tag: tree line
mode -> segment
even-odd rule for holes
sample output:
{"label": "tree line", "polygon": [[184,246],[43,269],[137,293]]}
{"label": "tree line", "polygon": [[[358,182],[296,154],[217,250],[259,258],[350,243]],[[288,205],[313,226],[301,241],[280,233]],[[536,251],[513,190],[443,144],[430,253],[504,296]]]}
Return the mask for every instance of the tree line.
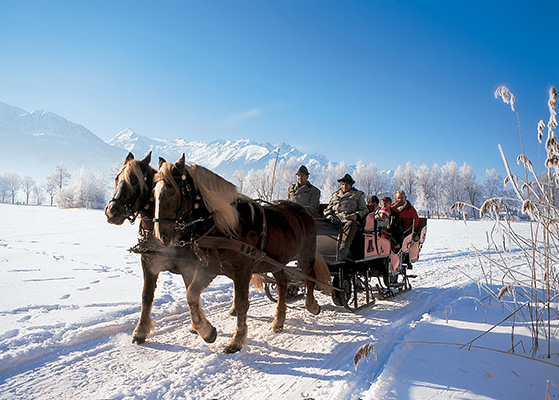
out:
{"label": "tree line", "polygon": [[[494,169],[487,170],[481,181],[476,177],[471,166],[465,163],[460,167],[453,160],[441,166],[414,165],[410,161],[404,166],[399,166],[392,174],[381,170],[374,164],[366,164],[360,161],[353,167],[348,167],[342,162],[338,164],[329,163],[326,167],[308,165],[311,183],[321,190],[321,202],[327,203],[332,193],[339,189],[338,179],[346,173],[350,173],[356,181],[355,187],[365,192],[367,197],[374,195],[379,197],[388,196],[393,198],[396,190],[404,190],[408,198],[421,215],[428,217],[459,217],[458,211],[451,206],[459,201],[478,207],[487,199],[497,197],[507,197],[503,176]],[[44,184],[38,186],[30,176],[21,177],[15,173],[5,173],[0,176],[0,199],[1,203],[56,204],[63,208],[104,208],[113,188],[106,181],[104,175],[82,169],[75,172],[72,177],[65,165],[61,163],[56,165],[53,172],[47,176]],[[263,169],[244,171],[238,170],[233,173],[233,181],[241,192],[253,198],[258,198],[268,201],[285,199],[289,185],[296,181],[295,174],[301,164],[295,157],[287,160],[271,161]],[[473,208],[467,212],[469,218],[478,218],[479,213]]]}
{"label": "tree line", "polygon": [[[307,165],[311,174],[309,179],[312,184],[321,190],[321,203],[328,203],[332,194],[339,189],[338,179],[346,173],[350,173],[356,182],[354,186],[364,192],[367,197],[374,195],[379,197],[388,196],[394,200],[395,190],[403,190],[420,215],[427,217],[446,218],[456,218],[460,216],[458,210],[452,205],[458,202],[474,205],[468,212],[468,218],[479,218],[478,208],[488,199],[498,197],[506,197],[510,195],[505,187],[503,176],[494,169],[487,169],[485,175],[480,181],[476,176],[471,166],[465,163],[460,167],[453,160],[441,166],[434,164],[431,168],[426,165],[415,165],[409,162],[404,166],[399,166],[392,174],[381,170],[374,164],[367,165],[360,160],[355,167],[349,168],[344,163],[334,164],[330,163],[325,167]],[[234,176],[235,182],[240,191],[252,197],[271,201],[286,198],[288,186],[296,182],[296,172],[301,164],[293,158],[286,161],[271,161],[262,170],[235,171]]]}
{"label": "tree line", "polygon": [[[97,209],[105,207],[109,190],[103,175],[98,173],[87,171],[83,168],[75,172],[72,177],[64,163],[55,165],[53,172],[47,176],[44,184],[37,184],[34,179],[29,176],[24,176],[11,172],[0,175],[0,202],[14,204],[18,203],[44,205],[44,204],[57,205],[62,208],[88,208]],[[20,193],[25,198],[22,202],[21,198]]]}

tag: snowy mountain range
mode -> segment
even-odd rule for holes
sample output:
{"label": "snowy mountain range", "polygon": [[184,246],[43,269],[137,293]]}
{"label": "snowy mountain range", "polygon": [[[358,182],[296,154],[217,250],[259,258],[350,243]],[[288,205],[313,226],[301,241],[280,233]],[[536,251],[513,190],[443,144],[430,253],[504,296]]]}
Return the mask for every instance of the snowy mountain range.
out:
{"label": "snowy mountain range", "polygon": [[[106,174],[113,174],[116,166],[120,166],[129,151],[139,159],[152,150],[152,165],[156,166],[158,157],[162,157],[169,161],[176,161],[184,152],[188,162],[193,162],[204,166],[231,180],[235,170],[263,169],[269,161],[276,159],[278,148],[268,143],[260,144],[247,139],[235,140],[218,140],[207,143],[200,141],[188,142],[182,139],[153,139],[139,135],[129,129],[124,130],[106,142],[81,125],[72,122],[54,113],[40,110],[31,112],[0,102],[0,174],[7,172],[15,172],[22,176],[29,175],[39,183],[44,182],[46,176],[53,172],[55,164],[64,163],[71,173],[81,167]],[[279,159],[289,159],[293,157],[310,168],[327,165],[329,160],[323,156],[316,154],[311,155],[303,153],[287,144],[282,144],[279,151]]]}
{"label": "snowy mountain range", "polygon": [[[125,129],[107,142],[111,145],[129,151],[136,155],[142,155],[152,151],[154,156],[164,158],[168,161],[175,161],[184,153],[187,161],[202,165],[227,178],[231,178],[234,171],[238,170],[263,169],[270,160],[275,160],[279,148],[270,144],[260,144],[247,139],[233,140],[217,140],[207,143],[200,141],[187,142],[182,139],[173,140],[161,138],[153,139],[139,135],[129,129]],[[320,165],[324,166],[328,164],[329,160],[323,156],[316,154],[310,155],[303,153],[287,144],[281,144],[279,151],[279,160],[287,160],[294,157],[300,164],[305,164],[310,168]]]}

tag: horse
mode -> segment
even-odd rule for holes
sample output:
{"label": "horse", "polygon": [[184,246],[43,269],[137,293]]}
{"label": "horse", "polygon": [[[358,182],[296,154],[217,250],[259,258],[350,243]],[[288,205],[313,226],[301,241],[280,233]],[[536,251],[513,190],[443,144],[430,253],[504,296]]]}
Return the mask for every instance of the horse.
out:
{"label": "horse", "polygon": [[[237,312],[237,326],[233,336],[224,349],[225,353],[233,353],[241,350],[246,344],[248,329],[246,321],[249,304],[249,282],[253,273],[271,272],[276,280],[278,296],[276,311],[271,329],[277,333],[283,331],[285,320],[287,284],[286,263],[296,259],[306,278],[307,296],[305,306],[308,311],[316,315],[321,311],[313,293],[315,281],[330,283],[330,273],[327,265],[316,249],[316,229],[313,218],[302,205],[285,201],[263,206],[238,192],[236,186],[209,170],[199,165],[185,163],[184,155],[174,164],[160,160],[160,166],[155,178],[154,196],[155,200],[154,235],[166,246],[182,243],[191,243],[196,253],[208,271],[208,280],[222,274],[234,280],[234,305]],[[206,283],[202,282],[195,288],[190,287],[187,297],[193,325],[200,336],[215,335],[216,330],[207,320],[200,307],[200,296]]]}
{"label": "horse", "polygon": [[205,274],[204,269],[198,269],[202,265],[191,248],[163,248],[158,240],[153,237],[154,204],[152,192],[156,170],[150,166],[151,152],[142,160],[136,160],[132,153],[129,153],[122,168],[115,179],[115,193],[105,209],[105,214],[109,223],[119,225],[128,219],[132,224],[139,215],[140,219],[138,248],[141,255],[141,262],[144,280],[143,285],[141,310],[140,317],[133,332],[133,343],[143,344],[153,329],[153,322],[151,318],[151,313],[158,276],[160,272],[165,271],[181,275],[187,289],[196,278],[196,273]]}

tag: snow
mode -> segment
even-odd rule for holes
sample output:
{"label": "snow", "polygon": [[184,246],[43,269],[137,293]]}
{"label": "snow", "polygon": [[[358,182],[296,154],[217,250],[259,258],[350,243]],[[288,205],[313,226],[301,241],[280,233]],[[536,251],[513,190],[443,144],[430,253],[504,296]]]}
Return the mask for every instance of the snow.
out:
{"label": "snow", "polygon": [[[508,352],[511,346],[510,323],[498,327],[474,342],[470,348],[461,348],[509,315],[497,301],[490,301],[472,280],[482,275],[474,248],[485,249],[492,222],[429,220],[427,241],[412,272],[416,274],[412,290],[387,299],[378,299],[375,305],[354,314],[334,305],[328,296],[318,293],[323,312],[315,317],[304,310],[303,298],[289,303],[285,331],[277,335],[270,330],[274,306],[262,293],[252,290],[247,347],[240,352],[229,356],[221,351],[234,332],[235,319],[228,315],[232,293],[231,281],[219,276],[203,294],[204,309],[219,333],[216,342],[210,345],[189,331],[190,321],[182,279],[165,272],[160,275],[152,314],[156,327],[144,345],[133,345],[131,334],[139,315],[142,284],[142,274],[139,256],[126,250],[136,242],[137,225],[111,226],[100,211],[0,205],[0,263],[2,299],[0,303],[0,399],[333,399],[510,399],[545,398],[548,387],[551,398],[559,397],[559,392],[559,346],[556,335],[553,340],[551,360],[539,354],[530,359],[531,337],[521,325],[515,325],[515,354]],[[355,366],[352,359],[361,345],[375,342],[375,353]],[[511,263],[520,263],[521,253],[513,249],[505,255]],[[526,230],[528,225],[518,223],[518,230]]]}

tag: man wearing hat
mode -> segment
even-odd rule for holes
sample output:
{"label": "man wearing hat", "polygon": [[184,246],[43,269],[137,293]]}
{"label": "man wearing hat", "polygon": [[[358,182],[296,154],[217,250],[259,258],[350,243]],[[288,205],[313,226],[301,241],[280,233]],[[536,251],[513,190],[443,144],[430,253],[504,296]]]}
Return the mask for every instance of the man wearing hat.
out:
{"label": "man wearing hat", "polygon": [[338,179],[341,188],[333,194],[331,199],[327,207],[324,212],[324,216],[334,222],[340,222],[342,225],[342,235],[340,245],[340,253],[339,255],[341,260],[347,258],[355,233],[361,219],[367,215],[368,211],[364,192],[360,191],[353,187],[355,182],[349,174],[345,174],[342,178]]}
{"label": "man wearing hat", "polygon": [[309,172],[305,165],[301,165],[296,174],[297,178],[297,183],[291,185],[288,189],[287,196],[287,200],[295,202],[304,206],[313,215],[319,214],[320,190],[311,184],[308,180],[309,176]]}

